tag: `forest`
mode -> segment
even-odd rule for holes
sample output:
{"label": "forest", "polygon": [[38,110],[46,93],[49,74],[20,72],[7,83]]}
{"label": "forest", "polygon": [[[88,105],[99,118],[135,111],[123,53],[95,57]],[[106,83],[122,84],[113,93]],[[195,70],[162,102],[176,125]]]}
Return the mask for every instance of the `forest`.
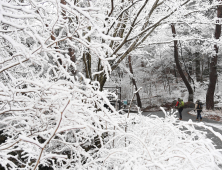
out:
{"label": "forest", "polygon": [[[207,129],[222,141],[222,135],[202,122],[184,121],[179,121],[174,110],[166,110],[164,106],[173,104],[177,98],[182,98],[184,102],[192,104],[199,100],[205,103],[205,109],[213,111],[222,107],[222,70],[221,48],[222,0],[0,0],[0,170],[46,170],[58,170],[62,169],[79,170],[123,170],[127,169],[166,170],[219,170],[222,166],[222,150],[215,147],[211,139],[207,138],[205,133],[196,127],[201,127]],[[111,98],[116,101],[135,100],[136,113],[130,113],[130,108],[125,112],[111,104]],[[156,107],[163,111],[164,118],[152,115],[142,116],[143,109]]]}

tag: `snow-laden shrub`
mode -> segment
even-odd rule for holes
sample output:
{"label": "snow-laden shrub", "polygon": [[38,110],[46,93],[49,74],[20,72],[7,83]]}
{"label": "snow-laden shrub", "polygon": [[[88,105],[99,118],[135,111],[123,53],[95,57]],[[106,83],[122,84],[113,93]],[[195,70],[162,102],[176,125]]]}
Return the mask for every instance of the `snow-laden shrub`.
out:
{"label": "snow-laden shrub", "polygon": [[[99,82],[91,82],[83,76],[82,69],[78,64],[87,50],[91,50],[92,60],[100,60],[102,68],[99,70],[106,73],[108,77],[111,70],[108,60],[114,59],[115,57],[110,58],[106,55],[113,52],[111,48],[97,40],[102,38],[108,40],[119,41],[120,37],[113,38],[105,34],[102,28],[105,22],[105,16],[103,13],[99,14],[99,9],[93,6],[88,8],[88,3],[84,1],[80,4],[71,0],[62,1],[52,0],[26,0],[22,1],[12,0],[13,1],[1,0],[0,5],[1,12],[0,19],[0,117],[0,129],[7,138],[5,142],[0,145],[0,164],[7,169],[37,169],[40,165],[53,167],[54,169],[65,168],[73,168],[87,163],[95,158],[94,154],[102,147],[108,133],[106,129],[107,126],[117,126],[115,119],[116,112],[107,99],[108,92],[99,92]],[[112,109],[112,113],[104,107],[104,103]],[[89,40],[92,35],[93,39]]]}
{"label": "snow-laden shrub", "polygon": [[[214,148],[209,139],[205,139],[203,134],[192,127],[192,121],[181,125],[172,115],[165,118],[136,116],[134,120],[118,114],[109,102],[106,96],[111,95],[107,92],[101,92],[98,82],[90,81],[83,76],[77,62],[82,58],[85,51],[90,49],[92,58],[101,62],[101,72],[105,72],[108,79],[111,68],[108,61],[116,58],[106,56],[113,53],[112,49],[106,44],[99,40],[103,39],[115,41],[121,40],[105,35],[103,28],[107,16],[99,12],[98,8],[84,6],[85,1],[75,4],[70,0],[63,1],[49,0],[35,0],[13,1],[1,0],[0,5],[0,84],[0,129],[8,139],[0,145],[0,165],[6,169],[37,169],[41,166],[47,166],[56,170],[61,169],[154,169],[169,169],[188,168],[198,169],[215,168],[217,163],[221,162],[218,151]],[[105,103],[110,109],[104,108]],[[179,129],[183,127],[188,131]],[[199,157],[202,160],[196,161]]]}
{"label": "snow-laden shrub", "polygon": [[36,165],[40,164],[54,167],[56,169],[63,167],[73,168],[77,166],[81,166],[86,163],[95,159],[94,155],[101,147],[103,148],[104,139],[107,135],[108,131],[107,127],[118,127],[116,117],[117,112],[112,113],[107,109],[103,107],[106,102],[114,111],[114,109],[109,103],[105,93],[98,90],[98,87],[89,84],[81,85],[77,83],[76,84],[66,81],[48,82],[39,79],[34,81],[22,79],[15,84],[26,85],[26,88],[21,89],[16,86],[6,87],[1,83],[1,96],[3,100],[1,106],[4,104],[0,123],[4,132],[8,137],[7,141],[0,146],[0,161],[3,167],[9,166],[12,169],[23,168],[28,169]]}
{"label": "snow-laden shrub", "polygon": [[[206,133],[195,129],[195,125],[200,126],[207,127],[200,123],[195,123],[190,120],[189,122],[178,121],[175,117],[174,113],[164,113],[166,114],[165,118],[160,118],[156,116],[150,116],[146,117],[141,115],[131,115],[127,120],[127,124],[128,126],[126,134],[115,134],[114,141],[116,142],[108,144],[115,146],[114,148],[107,150],[100,150],[100,156],[106,158],[101,160],[103,160],[102,169],[142,169],[159,170],[174,169],[189,170],[196,169],[207,170],[220,169],[219,166],[222,162],[220,150],[216,150],[211,140],[206,138]],[[214,132],[221,139],[222,139],[221,135]],[[210,128],[211,131],[214,131]]]}

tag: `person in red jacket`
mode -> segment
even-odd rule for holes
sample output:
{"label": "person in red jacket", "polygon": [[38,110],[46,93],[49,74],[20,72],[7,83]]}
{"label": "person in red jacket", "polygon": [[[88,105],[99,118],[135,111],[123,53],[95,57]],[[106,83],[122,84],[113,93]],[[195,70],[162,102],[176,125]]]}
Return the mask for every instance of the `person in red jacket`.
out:
{"label": "person in red jacket", "polygon": [[179,105],[179,102],[180,98],[179,97],[175,106],[176,107],[180,106]]}
{"label": "person in red jacket", "polygon": [[179,119],[182,120],[182,113],[184,105],[184,103],[182,99],[178,98],[178,100],[175,106],[178,110],[179,114]]}

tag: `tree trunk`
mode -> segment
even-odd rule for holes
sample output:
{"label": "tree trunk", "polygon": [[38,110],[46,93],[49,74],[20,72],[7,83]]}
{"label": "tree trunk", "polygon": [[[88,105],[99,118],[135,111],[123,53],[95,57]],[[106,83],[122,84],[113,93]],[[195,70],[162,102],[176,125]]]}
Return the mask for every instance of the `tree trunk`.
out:
{"label": "tree trunk", "polygon": [[[217,61],[217,55],[216,55],[211,59],[210,66],[209,82],[207,93],[206,96],[206,109],[209,110],[214,109],[214,95],[216,83],[217,77],[217,67],[216,69]],[[219,50],[217,49],[216,49],[217,51]],[[216,44],[215,46],[217,47]]]}
{"label": "tree trunk", "polygon": [[86,78],[90,78],[89,72],[88,68],[89,70],[88,65],[89,67],[87,60],[86,53],[84,53],[82,59],[83,59],[84,67],[85,65],[85,70],[84,70]]}
{"label": "tree trunk", "polygon": [[[138,90],[136,83],[136,81],[133,76],[133,70],[131,61],[131,57],[129,54],[128,59],[128,60],[130,72],[132,75],[131,80],[132,78],[132,82],[134,86],[136,91]],[[142,105],[140,97],[139,92],[136,93],[137,99],[137,103],[138,107],[142,108]]]}
{"label": "tree trunk", "polygon": [[[188,101],[194,102],[193,101],[193,90],[185,76],[180,65],[179,60],[179,55],[177,45],[178,47],[178,41],[176,40],[174,40],[174,56],[177,68],[180,75],[186,86],[189,93]],[[172,31],[173,35],[173,37],[176,37],[176,32],[174,24],[171,24]]]}
{"label": "tree trunk", "polygon": [[204,64],[204,55],[202,55],[201,60],[201,79],[200,77],[201,80],[199,81],[203,82],[203,78]]}
{"label": "tree trunk", "polygon": [[107,79],[106,75],[104,74],[106,73],[102,73],[101,75],[100,73],[99,83],[100,81],[100,91],[103,91],[103,88]]}
{"label": "tree trunk", "polygon": [[192,63],[192,56],[190,55],[192,55],[190,52],[189,57],[189,62],[188,69],[188,73],[190,76],[188,76],[188,81],[191,82],[192,80],[191,75],[193,74],[192,68],[193,70]]}
{"label": "tree trunk", "polygon": [[[219,48],[216,43],[214,46],[214,47],[216,54],[211,58],[209,72],[209,83],[207,92],[206,97],[206,109],[214,109],[214,97],[215,89],[217,78],[217,63],[218,55],[217,57],[218,52],[218,48]],[[217,15],[218,19],[216,21],[215,38],[217,41],[220,37],[221,33],[221,26],[219,18],[222,18],[222,5],[219,5],[217,8]]]}

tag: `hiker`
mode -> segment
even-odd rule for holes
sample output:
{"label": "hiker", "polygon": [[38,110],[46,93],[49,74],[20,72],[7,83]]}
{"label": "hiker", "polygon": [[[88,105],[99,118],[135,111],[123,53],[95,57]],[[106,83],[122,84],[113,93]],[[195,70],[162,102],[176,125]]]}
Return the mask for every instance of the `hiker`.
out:
{"label": "hiker", "polygon": [[179,114],[179,119],[182,120],[182,113],[184,105],[184,103],[182,99],[178,98],[178,100],[175,106],[178,110]]}
{"label": "hiker", "polygon": [[201,114],[203,105],[200,100],[197,100],[195,106],[195,110],[193,111],[197,110],[197,116],[196,120],[199,120],[199,117],[201,122],[202,120]]}

